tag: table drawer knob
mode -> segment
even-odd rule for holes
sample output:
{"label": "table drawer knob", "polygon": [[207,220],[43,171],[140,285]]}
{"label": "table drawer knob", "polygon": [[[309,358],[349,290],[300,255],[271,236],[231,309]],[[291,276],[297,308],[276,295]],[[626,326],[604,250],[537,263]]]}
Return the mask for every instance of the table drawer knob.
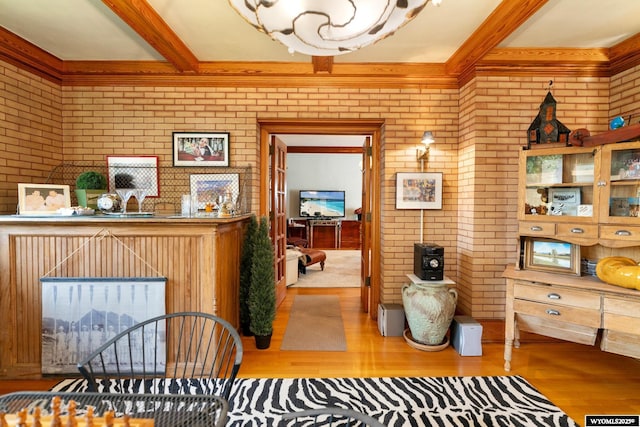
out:
{"label": "table drawer knob", "polygon": [[542,227],[538,226],[534,226],[530,227],[530,230],[535,232],[542,231],[543,229]]}
{"label": "table drawer knob", "polygon": [[548,314],[554,316],[560,316],[560,312],[556,310],[551,309],[547,309],[546,312]]}
{"label": "table drawer knob", "polygon": [[560,300],[561,298],[561,296],[559,294],[555,293],[551,293],[547,295],[548,298],[554,300]]}
{"label": "table drawer knob", "polygon": [[619,230],[615,232],[615,235],[620,236],[630,236],[633,234],[630,231],[626,230]]}
{"label": "table drawer knob", "polygon": [[571,231],[571,233],[578,234],[582,234],[584,233],[584,229],[580,228],[573,228],[569,231]]}

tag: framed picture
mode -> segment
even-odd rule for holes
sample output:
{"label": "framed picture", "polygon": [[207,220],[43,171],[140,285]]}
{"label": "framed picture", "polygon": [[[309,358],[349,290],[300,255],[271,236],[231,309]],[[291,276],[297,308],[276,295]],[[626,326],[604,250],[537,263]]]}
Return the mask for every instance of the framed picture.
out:
{"label": "framed picture", "polygon": [[578,207],[581,203],[581,192],[580,188],[550,188],[548,193],[549,201],[551,204],[549,214],[552,215],[567,215],[576,216],[578,213]]}
{"label": "framed picture", "polygon": [[[68,277],[49,277],[40,279],[42,296],[41,370],[43,374],[69,374],[78,372],[77,363],[85,358],[103,343],[112,338],[118,333],[140,322],[165,313],[165,292],[166,278],[162,277],[140,278]],[[131,350],[140,370],[144,368],[140,342],[132,341]],[[162,345],[166,342],[164,330],[156,330],[157,342]],[[112,359],[104,362],[116,369],[115,355]],[[139,339],[155,340],[155,336],[146,336]],[[149,370],[154,364],[151,360],[146,367]]]}
{"label": "framed picture", "polygon": [[568,274],[580,276],[580,247],[577,245],[552,239],[527,237],[524,243],[524,268],[526,269]]}
{"label": "framed picture", "polygon": [[442,209],[442,172],[428,173],[404,173],[398,172],[396,179],[396,209]]}
{"label": "framed picture", "polygon": [[225,196],[229,191],[234,202],[238,198],[240,189],[239,184],[239,174],[228,173],[230,174],[192,174],[190,177],[190,185],[192,200],[196,200],[198,210],[205,209],[207,203],[214,205],[219,205],[223,200]]}
{"label": "framed picture", "polygon": [[71,206],[70,191],[70,185],[44,184],[36,184],[18,183],[18,213],[21,215],[51,215],[56,214],[56,211],[61,208],[68,208]]}
{"label": "framed picture", "polygon": [[123,188],[148,189],[146,197],[159,197],[158,156],[107,156],[108,180],[108,184],[109,192],[115,192],[116,189]]}
{"label": "framed picture", "polygon": [[198,132],[173,132],[173,166],[195,166],[218,167],[229,167],[229,132],[208,133]]}

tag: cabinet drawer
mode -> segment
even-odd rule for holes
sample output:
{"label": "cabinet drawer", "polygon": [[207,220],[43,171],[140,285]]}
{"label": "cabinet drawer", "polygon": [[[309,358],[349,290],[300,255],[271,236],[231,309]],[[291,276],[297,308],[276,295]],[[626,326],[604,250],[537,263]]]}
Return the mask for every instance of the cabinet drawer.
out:
{"label": "cabinet drawer", "polygon": [[629,357],[640,358],[640,335],[622,333],[615,331],[605,330],[602,335],[601,348],[604,351],[624,355]]}
{"label": "cabinet drawer", "polygon": [[561,224],[557,224],[557,238],[566,238],[570,239],[574,238],[597,239],[598,235],[598,226],[595,224]]}
{"label": "cabinet drawer", "polygon": [[514,311],[517,313],[523,313],[542,318],[580,325],[595,328],[599,328],[601,323],[601,318],[599,309],[590,309],[549,304],[530,301],[518,300],[514,300]]}
{"label": "cabinet drawer", "polygon": [[518,329],[524,331],[587,345],[594,345],[597,337],[598,331],[598,327],[590,327],[530,315],[519,312],[516,316]]}
{"label": "cabinet drawer", "polygon": [[601,306],[600,295],[598,294],[572,289],[562,289],[550,286],[539,285],[535,285],[528,282],[515,281],[514,288],[514,297],[517,299],[534,301],[546,304],[552,304],[558,306],[562,306],[584,308],[599,311]]}
{"label": "cabinet drawer", "polygon": [[640,301],[634,300],[626,300],[609,297],[605,297],[603,307],[603,328],[630,334],[635,334],[640,335]]}
{"label": "cabinet drawer", "polygon": [[619,225],[600,225],[600,239],[606,239],[622,241],[629,241],[631,242],[640,240],[640,227],[635,226]]}
{"label": "cabinet drawer", "polygon": [[539,236],[554,237],[556,229],[556,223],[521,222],[519,224],[519,234],[527,236]]}

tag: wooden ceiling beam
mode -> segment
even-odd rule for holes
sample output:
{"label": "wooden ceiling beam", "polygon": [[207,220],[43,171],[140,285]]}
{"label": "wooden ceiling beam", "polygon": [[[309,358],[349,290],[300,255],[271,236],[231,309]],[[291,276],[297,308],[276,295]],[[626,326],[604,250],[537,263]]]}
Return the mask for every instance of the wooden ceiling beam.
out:
{"label": "wooden ceiling beam", "polygon": [[178,36],[173,31],[153,8],[144,0],[101,0],[106,5],[155,49],[181,72],[197,72],[199,67],[199,61]]}
{"label": "wooden ceiling beam", "polygon": [[452,56],[446,63],[446,73],[458,76],[468,75],[478,61],[510,35],[540,9],[549,0],[503,0],[491,14],[474,32]]}

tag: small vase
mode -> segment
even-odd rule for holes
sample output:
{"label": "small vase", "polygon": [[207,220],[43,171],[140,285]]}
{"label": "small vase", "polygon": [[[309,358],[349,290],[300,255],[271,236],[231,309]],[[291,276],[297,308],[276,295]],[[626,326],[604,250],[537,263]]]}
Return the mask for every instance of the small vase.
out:
{"label": "small vase", "polygon": [[442,344],[454,316],[458,295],[456,289],[448,289],[446,284],[434,282],[435,283],[412,283],[402,287],[403,304],[407,320],[413,339],[417,342],[428,345],[438,345]]}
{"label": "small vase", "polygon": [[272,335],[270,334],[268,335],[263,336],[255,335],[254,337],[257,349],[268,349],[270,346],[271,337]]}

